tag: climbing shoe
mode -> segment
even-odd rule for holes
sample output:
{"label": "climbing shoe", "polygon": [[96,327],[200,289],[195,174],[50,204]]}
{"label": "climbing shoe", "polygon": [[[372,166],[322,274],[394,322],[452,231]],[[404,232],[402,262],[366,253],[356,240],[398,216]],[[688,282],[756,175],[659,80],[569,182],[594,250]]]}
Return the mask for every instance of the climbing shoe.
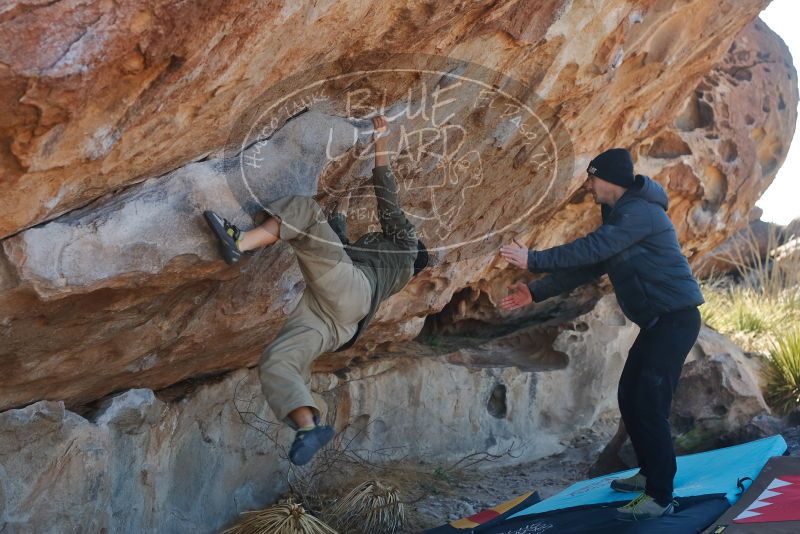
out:
{"label": "climbing shoe", "polygon": [[242,251],[239,249],[238,242],[241,238],[242,233],[237,227],[215,213],[209,210],[204,212],[205,219],[219,241],[222,255],[226,263],[230,265],[236,263],[241,259]]}
{"label": "climbing shoe", "polygon": [[309,430],[298,430],[289,452],[289,459],[295,465],[302,466],[309,462],[317,452],[331,440],[335,434],[332,426],[316,426]]}
{"label": "climbing shoe", "polygon": [[646,494],[642,493],[627,504],[617,509],[618,519],[629,521],[640,521],[665,516],[673,513],[675,502],[671,502],[665,506],[658,504],[653,498]]}
{"label": "climbing shoe", "polygon": [[612,480],[610,485],[611,489],[620,492],[626,492],[637,493],[645,491],[646,477],[638,472],[636,474],[630,477]]}

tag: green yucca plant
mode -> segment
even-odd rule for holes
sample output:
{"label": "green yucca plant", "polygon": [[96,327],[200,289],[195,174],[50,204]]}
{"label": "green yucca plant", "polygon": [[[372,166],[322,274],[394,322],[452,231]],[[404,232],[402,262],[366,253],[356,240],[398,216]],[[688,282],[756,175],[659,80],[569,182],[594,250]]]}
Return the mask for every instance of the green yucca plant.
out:
{"label": "green yucca plant", "polygon": [[800,324],[797,320],[798,313],[789,309],[781,303],[771,301],[749,288],[724,286],[718,283],[705,283],[703,289],[706,302],[700,309],[704,322],[713,328],[728,335],[745,350],[762,353],[766,353],[770,346],[770,340],[788,324]]}
{"label": "green yucca plant", "polygon": [[739,331],[750,333],[764,333],[767,329],[767,319],[758,313],[757,308],[751,308],[741,301],[734,301],[733,318],[734,328]]}
{"label": "green yucca plant", "polygon": [[226,530],[221,534],[337,534],[337,531],[327,525],[306,511],[303,506],[292,502],[284,502],[256,511],[244,512],[239,523],[233,527]]}
{"label": "green yucca plant", "polygon": [[326,515],[331,523],[343,532],[370,534],[393,534],[399,531],[405,522],[405,513],[404,506],[399,497],[399,492],[394,488],[376,480],[368,480],[355,487],[345,496],[337,501],[333,509]]}
{"label": "green yucca plant", "polygon": [[784,336],[778,338],[769,354],[766,371],[767,385],[766,400],[779,414],[786,414],[800,406],[800,328]]}

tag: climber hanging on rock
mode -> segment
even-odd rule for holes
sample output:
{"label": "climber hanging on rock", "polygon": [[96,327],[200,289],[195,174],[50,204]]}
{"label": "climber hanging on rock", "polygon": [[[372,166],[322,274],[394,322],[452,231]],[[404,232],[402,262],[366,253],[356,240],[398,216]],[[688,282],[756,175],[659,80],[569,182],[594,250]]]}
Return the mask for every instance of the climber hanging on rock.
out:
{"label": "climber hanging on rock", "polygon": [[667,214],[668,198],[663,188],[646,176],[634,175],[631,155],[626,149],[615,148],[603,152],[590,162],[585,187],[601,207],[602,225],[595,231],[570,243],[540,251],[529,250],[517,244],[501,246],[501,256],[513,265],[533,272],[551,274],[530,284],[514,283],[499,306],[510,311],[564,293],[607,273],[614,288],[619,305],[626,316],[641,328],[628,354],[618,388],[619,408],[637,458],[640,471],[632,477],[614,480],[610,485],[614,490],[641,494],[618,510],[621,519],[641,520],[673,513],[673,482],[676,464],[668,418],[672,398],[685,360],[699,333],[700,315],[697,307],[703,303],[703,296],[679,245],[675,230]]}
{"label": "climber hanging on rock", "polygon": [[219,241],[223,258],[229,264],[238,262],[243,253],[274,244],[280,239],[286,240],[293,248],[307,286],[296,308],[289,316],[275,339],[264,350],[259,366],[262,389],[270,407],[278,418],[297,431],[289,452],[289,460],[296,465],[305,465],[334,436],[331,426],[320,425],[320,413],[309,389],[311,363],[323,353],[347,348],[353,344],[370,322],[382,301],[403,288],[411,278],[426,267],[428,259],[427,251],[399,205],[397,185],[389,166],[387,118],[380,116],[373,118],[375,161],[372,177],[377,203],[377,215],[383,231],[366,234],[352,244],[348,241],[344,214],[337,213],[327,220],[321,208],[312,198],[297,196],[285,197],[266,206],[269,217],[262,225],[244,232],[212,211],[204,212],[205,218]]}

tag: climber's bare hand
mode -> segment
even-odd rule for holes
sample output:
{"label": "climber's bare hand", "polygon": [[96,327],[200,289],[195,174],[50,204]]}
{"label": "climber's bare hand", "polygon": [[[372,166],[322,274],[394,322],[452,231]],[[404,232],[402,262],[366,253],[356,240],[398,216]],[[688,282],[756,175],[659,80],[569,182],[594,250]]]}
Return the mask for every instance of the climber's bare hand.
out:
{"label": "climber's bare hand", "polygon": [[373,127],[373,137],[375,140],[386,137],[389,131],[388,121],[385,116],[377,116],[372,119]]}

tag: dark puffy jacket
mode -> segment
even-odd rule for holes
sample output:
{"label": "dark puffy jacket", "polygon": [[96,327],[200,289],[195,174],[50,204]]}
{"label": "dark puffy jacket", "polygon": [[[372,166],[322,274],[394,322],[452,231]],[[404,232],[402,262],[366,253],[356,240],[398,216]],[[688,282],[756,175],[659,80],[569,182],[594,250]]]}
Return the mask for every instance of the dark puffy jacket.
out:
{"label": "dark puffy jacket", "polygon": [[668,198],[662,186],[645,176],[637,175],[635,186],[625,192],[612,209],[604,204],[601,208],[603,223],[597,230],[570,243],[541,251],[529,251],[527,268],[532,272],[551,272],[549,276],[529,284],[534,300],[538,302],[571,290],[607,272],[614,288],[619,305],[626,316],[641,327],[648,327],[662,314],[702,304],[704,300],[698,284],[693,276],[687,260],[681,251],[674,228],[667,214]]}

